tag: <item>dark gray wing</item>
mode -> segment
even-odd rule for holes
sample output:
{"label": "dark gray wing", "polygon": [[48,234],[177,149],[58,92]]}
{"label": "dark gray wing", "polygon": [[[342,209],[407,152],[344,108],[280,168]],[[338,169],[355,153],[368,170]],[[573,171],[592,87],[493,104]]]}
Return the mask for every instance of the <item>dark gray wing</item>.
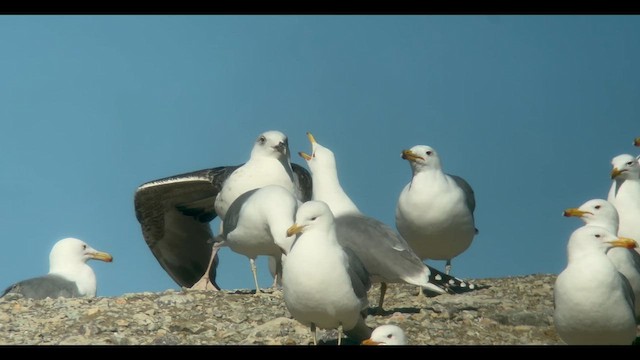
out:
{"label": "dark gray wing", "polygon": [[349,248],[343,247],[344,250],[347,255],[349,263],[348,264],[348,271],[351,281],[352,286],[357,297],[367,303],[367,293],[371,286],[370,276],[361,260],[354,251]]}
{"label": "dark gray wing", "polygon": [[250,197],[253,194],[261,188],[256,189],[250,190],[237,197],[234,201],[229,207],[225,215],[223,223],[223,228],[222,232],[224,239],[231,232],[236,228],[239,218],[241,209],[244,204]]}
{"label": "dark gray wing", "polygon": [[309,171],[303,167],[295,163],[291,163],[292,168],[294,176],[294,182],[296,185],[298,191],[295,196],[303,202],[311,200],[312,194],[312,179],[311,175]]}
{"label": "dark gray wing", "polygon": [[401,279],[400,274],[422,273],[424,265],[420,259],[410,248],[406,241],[387,225],[373,218],[358,214],[348,214],[339,216],[335,220],[337,238],[341,245],[354,251],[363,263],[370,275],[379,277],[389,282],[397,282]]}
{"label": "dark gray wing", "polygon": [[[209,241],[213,236],[209,223],[216,215],[214,208],[215,199],[229,175],[240,166],[227,166],[196,171],[177,175],[148,182],[138,187],[134,197],[135,214],[141,226],[144,239],[163,269],[181,286],[190,287],[199,280],[206,270],[210,258],[212,245]],[[215,278],[217,262],[216,258],[209,274],[211,281],[215,286]]]}
{"label": "dark gray wing", "polygon": [[[468,182],[459,176],[453,175],[447,174],[454,179],[454,180],[463,191],[465,195],[465,201],[467,206],[470,210],[473,218],[476,205],[475,194],[472,188]],[[478,232],[478,228],[475,229],[476,235]]]}
{"label": "dark gray wing", "polygon": [[67,298],[80,296],[76,283],[68,280],[58,275],[49,274],[44,276],[29,279],[18,282],[8,287],[0,297],[2,297],[9,293],[20,293],[26,298],[37,299],[65,297]]}
{"label": "dark gray wing", "polygon": [[465,195],[465,199],[467,206],[470,210],[472,214],[475,210],[476,204],[474,191],[467,181],[460,177],[455,175],[447,174],[454,179],[457,184],[463,191]]}

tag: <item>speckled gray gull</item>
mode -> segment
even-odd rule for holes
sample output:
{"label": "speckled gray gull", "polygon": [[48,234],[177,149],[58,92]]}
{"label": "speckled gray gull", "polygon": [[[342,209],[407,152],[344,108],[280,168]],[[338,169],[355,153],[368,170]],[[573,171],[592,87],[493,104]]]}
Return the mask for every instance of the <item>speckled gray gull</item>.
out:
{"label": "speckled gray gull", "polygon": [[287,236],[298,234],[283,265],[283,275],[282,282],[285,305],[293,317],[302,324],[309,326],[313,336],[313,343],[317,345],[316,327],[324,329],[338,329],[338,345],[340,345],[343,331],[351,340],[360,342],[370,337],[371,329],[365,323],[365,313],[368,306],[367,292],[370,287],[369,275],[364,267],[350,251],[338,243],[333,215],[326,203],[312,200],[304,203],[298,208],[295,218],[295,222],[287,231]]}
{"label": "speckled gray gull", "polygon": [[403,329],[396,325],[390,324],[384,324],[386,325],[381,325],[375,328],[372,333],[370,338],[362,341],[361,345],[398,345],[403,346],[408,344],[407,339],[405,333]]}
{"label": "speckled gray gull", "polygon": [[618,235],[640,241],[640,164],[634,156],[627,154],[622,154],[615,157],[611,160],[612,167],[611,174],[612,183],[608,195],[607,200],[614,205],[618,212],[619,216],[619,222]]}
{"label": "speckled gray gull", "polygon": [[[618,223],[619,221],[617,209],[609,202],[603,199],[591,199],[577,208],[569,208],[563,211],[564,216],[570,217],[571,216],[578,217],[587,225],[599,226],[606,229],[616,236],[618,233]],[[640,320],[640,254],[634,250],[621,247],[613,247],[606,252],[607,256],[619,272],[623,274],[627,279],[632,287],[635,299],[635,308],[636,318]]]}
{"label": "speckled gray gull", "polygon": [[110,254],[96,250],[83,241],[75,238],[63,238],[54,245],[49,256],[49,274],[17,282],[8,287],[1,296],[11,293],[19,293],[27,298],[38,299],[64,297],[96,297],[97,283],[94,271],[86,262],[91,259],[110,262],[114,259]]}
{"label": "speckled gray gull", "polygon": [[474,191],[467,181],[458,176],[447,174],[443,172],[440,158],[436,150],[429,146],[423,145],[416,145],[410,149],[401,151],[402,158],[409,162],[412,172],[411,181],[402,189],[397,202],[395,219],[397,229],[421,259],[446,260],[445,273],[450,273],[452,259],[468,249],[478,231],[475,226],[474,213],[476,204]]}
{"label": "speckled gray gull", "polygon": [[135,214],[141,226],[144,239],[161,266],[177,284],[183,287],[201,289],[220,289],[215,282],[216,268],[219,260],[217,255],[211,256],[214,236],[210,226],[211,221],[221,214],[222,219],[228,208],[238,196],[247,191],[271,184],[280,184],[289,189],[293,187],[297,196],[302,202],[311,198],[311,178],[309,172],[303,167],[289,161],[290,157],[287,137],[279,131],[268,131],[259,135],[255,142],[249,159],[245,164],[230,166],[223,166],[176,175],[144,183],[137,188],[134,198]]}
{"label": "speckled gray gull", "polygon": [[631,239],[619,238],[606,229],[598,226],[587,225],[579,228],[572,233],[567,245],[568,261],[566,268],[559,274],[554,285],[554,324],[560,338],[569,345],[630,345],[636,337],[636,328],[633,291],[627,280],[615,267],[605,253],[611,247],[634,247],[638,244]]}
{"label": "speckled gray gull", "polygon": [[437,294],[441,294],[450,291],[454,292],[474,289],[474,285],[436,271],[425,265],[421,260],[411,249],[407,242],[390,227],[383,223],[362,213],[342,188],[339,181],[335,157],[331,150],[319,144],[311,133],[306,133],[313,149],[310,155],[299,151],[300,156],[305,159],[310,169],[313,181],[313,199],[327,203],[334,215],[338,240],[342,245],[354,251],[363,263],[371,276],[374,283],[381,283],[381,292],[377,310],[382,311],[383,304],[387,283],[404,282],[417,285]]}
{"label": "speckled gray gull", "polygon": [[293,236],[286,236],[287,229],[293,224],[299,201],[292,192],[279,185],[268,185],[263,187],[245,192],[236,199],[227,210],[224,218],[222,233],[216,237],[213,251],[217,252],[219,248],[226,246],[235,252],[248,257],[255,284],[256,294],[260,294],[260,289],[257,277],[257,272],[255,260],[259,255],[269,256],[275,260],[275,275],[274,287],[282,275],[282,259],[285,258],[294,240]]}

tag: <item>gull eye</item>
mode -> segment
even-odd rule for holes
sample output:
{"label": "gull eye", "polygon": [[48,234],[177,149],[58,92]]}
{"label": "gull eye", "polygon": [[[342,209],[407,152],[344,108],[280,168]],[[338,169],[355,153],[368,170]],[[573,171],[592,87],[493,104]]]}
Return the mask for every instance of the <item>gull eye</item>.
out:
{"label": "gull eye", "polygon": [[260,136],[258,139],[258,141],[260,144],[264,144],[266,142],[266,138],[264,136]]}
{"label": "gull eye", "polygon": [[597,238],[600,238],[602,236],[599,234],[595,234],[596,239]]}
{"label": "gull eye", "polygon": [[596,205],[595,208],[595,209],[599,209],[602,207],[600,205]]}
{"label": "gull eye", "polygon": [[311,220],[314,221],[318,218],[316,217],[312,217]]}
{"label": "gull eye", "polygon": [[83,244],[82,248],[83,246],[83,250],[86,250],[87,246],[86,244]]}
{"label": "gull eye", "polygon": [[631,161],[629,162],[627,162],[626,165],[630,166],[635,162]]}
{"label": "gull eye", "polygon": [[389,339],[391,339],[393,337],[392,334],[388,334],[387,337]]}
{"label": "gull eye", "polygon": [[426,155],[430,156],[431,154],[432,156],[432,151],[426,151]]}

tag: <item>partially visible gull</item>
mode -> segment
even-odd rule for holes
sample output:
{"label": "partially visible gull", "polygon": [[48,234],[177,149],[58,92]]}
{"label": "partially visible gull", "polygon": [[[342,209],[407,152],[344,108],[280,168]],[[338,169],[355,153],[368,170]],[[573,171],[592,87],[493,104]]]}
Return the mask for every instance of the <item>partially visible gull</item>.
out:
{"label": "partially visible gull", "polygon": [[27,298],[38,299],[64,297],[95,297],[97,289],[96,278],[94,271],[86,262],[91,259],[110,262],[114,259],[108,253],[97,251],[83,241],[75,238],[65,238],[57,242],[53,247],[49,256],[50,269],[48,275],[32,278],[15,283],[8,287],[0,297],[10,293],[19,293]]}
{"label": "partially visible gull", "polygon": [[461,177],[444,173],[438,153],[432,147],[424,145],[416,145],[410,149],[402,151],[402,158],[409,162],[412,172],[412,179],[403,189],[398,199],[395,216],[397,229],[421,259],[446,260],[445,274],[450,274],[451,260],[469,248],[477,231],[475,226],[474,213],[476,204],[474,192],[470,185]]}
{"label": "partially visible gull", "polygon": [[396,325],[387,324],[376,327],[373,331],[370,338],[365,340],[360,344],[364,345],[407,345],[407,341],[406,336],[402,328]]}
{"label": "partially visible gull", "polygon": [[[591,225],[603,227],[614,235],[618,235],[618,213],[612,203],[602,199],[593,199],[584,203],[578,208],[570,208],[565,210],[563,214],[568,217],[571,216],[579,217],[586,224],[585,226]],[[607,256],[619,272],[623,274],[627,279],[632,287],[635,299],[635,309],[636,317],[640,319],[640,254],[634,250],[621,247],[613,247],[606,252]]]}
{"label": "partially visible gull", "polygon": [[640,137],[636,137],[634,140],[634,146],[639,147],[640,147]]}
{"label": "partially visible gull", "polygon": [[222,233],[215,238],[214,252],[223,246],[227,246],[236,253],[243,254],[249,258],[256,289],[256,294],[260,294],[255,262],[257,255],[264,255],[271,256],[275,261],[275,276],[274,287],[282,274],[282,258],[289,250],[294,238],[286,236],[286,232],[290,225],[294,223],[295,215],[298,205],[298,200],[290,191],[278,185],[268,185],[261,188],[250,190],[239,196],[228,209],[224,217]]}
{"label": "partially visible gull", "polygon": [[342,247],[337,240],[333,215],[326,203],[312,200],[304,203],[298,208],[295,218],[295,222],[287,231],[287,236],[298,234],[283,266],[283,295],[286,306],[293,317],[303,324],[309,326],[313,336],[314,345],[317,345],[316,327],[324,329],[338,329],[338,345],[340,345],[343,331],[350,338],[359,343],[371,336],[371,330],[364,321],[364,313],[368,306],[367,292],[370,287],[369,276],[364,267],[350,251]]}
{"label": "partially visible gull", "polygon": [[382,307],[386,290],[387,283],[403,282],[417,285],[438,294],[444,293],[450,289],[474,289],[473,285],[468,286],[465,282],[441,273],[437,274],[431,271],[412,250],[405,240],[401,237],[387,225],[375,219],[362,214],[341,187],[338,177],[335,156],[331,150],[319,144],[311,133],[307,133],[312,147],[311,155],[299,151],[299,155],[305,159],[311,171],[313,182],[313,199],[327,203],[335,217],[337,235],[340,244],[352,250],[362,262],[372,277],[371,281],[375,283],[381,282],[381,292],[377,310],[382,311]]}
{"label": "partially visible gull", "polygon": [[567,245],[568,257],[567,267],[558,275],[554,287],[554,324],[560,338],[569,345],[630,345],[636,337],[636,328],[633,292],[626,278],[619,273],[605,254],[608,248],[617,246],[630,248],[638,246],[632,239],[618,238],[603,227],[588,225],[579,228],[572,233]]}
{"label": "partially visible gull", "polygon": [[615,157],[611,160],[612,168],[611,174],[612,182],[608,195],[607,200],[614,205],[618,212],[619,216],[619,221],[618,236],[627,237],[640,242],[640,164],[634,156],[627,154],[623,154]]}
{"label": "partially visible gull", "polygon": [[[178,285],[189,288],[206,289],[220,289],[215,280],[218,255],[211,256],[213,234],[209,223],[218,216],[217,211],[224,215],[236,197],[249,190],[272,184],[284,184],[287,189],[293,188],[302,202],[311,198],[311,178],[307,170],[299,165],[288,163],[290,157],[287,138],[280,131],[268,131],[258,136],[253,147],[249,161],[243,165],[223,166],[186,173],[152,181],[143,184],[137,188],[134,199],[136,216],[141,225],[143,236],[147,244],[162,267]],[[231,178],[238,179],[240,183],[233,182],[232,188],[226,181]],[[274,165],[262,167],[264,163]]]}

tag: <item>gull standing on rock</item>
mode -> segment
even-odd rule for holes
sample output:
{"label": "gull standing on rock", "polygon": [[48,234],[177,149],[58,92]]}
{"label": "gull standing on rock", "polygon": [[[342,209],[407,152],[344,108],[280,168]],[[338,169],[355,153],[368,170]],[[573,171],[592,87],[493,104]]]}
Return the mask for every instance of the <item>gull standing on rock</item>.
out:
{"label": "gull standing on rock", "polygon": [[338,346],[341,342],[342,332],[359,343],[371,336],[371,330],[364,321],[364,312],[368,306],[367,292],[370,287],[369,275],[364,267],[350,251],[342,247],[338,242],[335,229],[334,216],[326,203],[312,200],[304,203],[298,208],[295,218],[295,222],[287,231],[287,236],[300,234],[294,241],[283,267],[283,295],[286,306],[293,317],[303,324],[309,326],[313,336],[314,345],[317,345],[316,327],[327,329],[338,329]]}
{"label": "gull standing on rock", "polygon": [[633,291],[626,278],[619,272],[605,254],[610,247],[621,247],[632,248],[637,246],[636,242],[630,239],[618,238],[606,229],[598,226],[587,225],[579,228],[572,233],[567,245],[568,259],[567,267],[558,275],[554,287],[554,324],[560,338],[569,345],[629,345],[634,341],[636,334]]}
{"label": "gull standing on rock", "polygon": [[381,292],[377,310],[381,311],[386,290],[387,283],[403,282],[417,285],[438,294],[442,294],[447,291],[458,292],[473,290],[475,286],[455,278],[436,272],[431,271],[412,250],[405,240],[387,225],[375,219],[362,214],[340,185],[335,157],[331,150],[319,144],[311,133],[307,133],[312,147],[311,155],[299,151],[299,155],[305,159],[310,170],[313,181],[313,199],[325,202],[330,208],[335,218],[337,237],[341,245],[354,251],[372,277],[371,281],[375,283],[381,283]]}
{"label": "gull standing on rock", "polygon": [[293,241],[293,237],[286,237],[286,231],[295,219],[295,215],[299,202],[290,191],[278,185],[268,185],[261,188],[250,190],[239,196],[228,209],[224,217],[222,233],[216,237],[213,251],[217,252],[220,247],[226,246],[237,253],[245,255],[249,258],[256,289],[256,294],[260,294],[255,260],[258,255],[269,255],[275,260],[274,288],[282,276],[282,262]]}
{"label": "gull standing on rock", "polygon": [[410,149],[402,151],[402,158],[409,162],[412,172],[412,179],[403,189],[398,199],[395,216],[397,229],[421,259],[446,260],[445,274],[450,273],[452,259],[468,249],[478,231],[475,226],[474,213],[476,204],[474,192],[470,185],[461,177],[447,174],[443,172],[439,155],[432,147],[424,145],[416,145]]}
{"label": "gull standing on rock", "polygon": [[75,238],[65,238],[57,242],[53,247],[49,255],[50,268],[49,273],[43,276],[20,281],[8,287],[0,297],[4,296],[9,293],[19,293],[27,298],[38,299],[64,297],[96,297],[97,283],[94,271],[86,262],[91,259],[109,262],[113,260],[112,255],[94,249],[83,241]]}
{"label": "gull standing on rock", "polygon": [[309,172],[304,168],[296,164],[291,164],[287,137],[280,131],[268,131],[259,135],[254,144],[249,161],[242,165],[224,166],[191,172],[152,181],[143,184],[137,188],[134,199],[136,216],[140,224],[145,241],[162,267],[180,286],[196,289],[220,289],[215,280],[218,257],[212,250],[212,241],[214,237],[209,223],[218,216],[223,220],[228,209],[237,197],[247,191],[268,185],[279,185],[293,192],[302,202],[311,198],[311,180]]}
{"label": "gull standing on rock", "polygon": [[[567,217],[573,216],[578,217],[587,225],[598,226],[606,229],[614,235],[618,235],[618,213],[612,203],[602,199],[593,199],[584,203],[578,208],[570,208],[565,210],[563,214]],[[635,310],[636,318],[640,320],[640,254],[634,250],[621,247],[612,247],[606,252],[607,256],[619,272],[623,274],[627,279],[632,287],[635,299]]]}
{"label": "gull standing on rock", "polygon": [[609,191],[607,200],[614,205],[618,212],[619,220],[618,235],[640,241],[640,164],[634,156],[627,154],[623,154],[615,157],[611,160],[612,168],[611,174],[612,183]]}

